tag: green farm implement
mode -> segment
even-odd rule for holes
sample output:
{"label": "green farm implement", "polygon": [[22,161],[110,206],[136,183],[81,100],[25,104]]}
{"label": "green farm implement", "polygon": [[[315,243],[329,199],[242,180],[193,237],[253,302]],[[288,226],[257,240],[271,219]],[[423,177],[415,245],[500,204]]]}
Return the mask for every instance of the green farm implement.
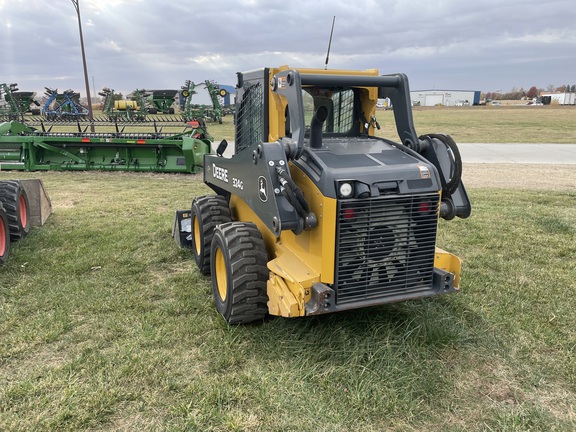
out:
{"label": "green farm implement", "polygon": [[174,114],[175,112],[173,105],[176,96],[178,92],[177,90],[146,90],[146,99],[149,104],[148,112],[151,114],[156,114],[160,113],[165,114]]}
{"label": "green farm implement", "polygon": [[214,82],[207,80],[203,83],[210,96],[212,106],[206,105],[193,104],[192,101],[193,95],[197,93],[195,89],[198,85],[188,80],[183,85],[180,92],[180,103],[183,113],[183,117],[184,121],[189,121],[193,119],[199,120],[201,119],[206,121],[222,123],[223,112],[219,97],[223,97],[227,94],[226,90],[222,89]]}
{"label": "green farm implement", "polygon": [[107,120],[111,122],[122,121],[145,121],[147,112],[144,97],[144,92],[140,90],[137,90],[133,92],[130,100],[119,99],[112,88],[104,88],[99,94],[103,99],[101,108]]}
{"label": "green farm implement", "polygon": [[[35,115],[40,114],[39,103],[34,99],[36,92],[18,91],[17,84],[8,84],[2,83],[0,86],[0,121],[21,120],[26,113],[31,113]],[[32,105],[36,106],[33,108],[30,106]]]}
{"label": "green farm implement", "polygon": [[0,170],[21,170],[26,171],[49,170],[88,170],[133,171],[182,173],[193,173],[201,170],[204,153],[210,153],[212,138],[198,122],[189,122],[181,133],[166,133],[157,128],[152,132],[125,132],[116,125],[115,131],[111,131],[88,133],[78,125],[78,131],[58,132],[39,130],[18,122],[13,121],[0,124]]}

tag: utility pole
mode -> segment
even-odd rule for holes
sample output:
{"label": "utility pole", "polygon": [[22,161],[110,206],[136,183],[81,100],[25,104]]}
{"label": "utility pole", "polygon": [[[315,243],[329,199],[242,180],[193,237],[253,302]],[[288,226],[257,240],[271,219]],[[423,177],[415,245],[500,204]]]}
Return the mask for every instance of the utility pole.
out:
{"label": "utility pole", "polygon": [[77,12],[80,40],[85,82],[86,92],[88,107],[88,114],[90,125],[90,129],[93,134],[95,132],[94,127],[94,122],[92,106],[87,68],[83,36],[79,4],[79,0],[71,0]]}

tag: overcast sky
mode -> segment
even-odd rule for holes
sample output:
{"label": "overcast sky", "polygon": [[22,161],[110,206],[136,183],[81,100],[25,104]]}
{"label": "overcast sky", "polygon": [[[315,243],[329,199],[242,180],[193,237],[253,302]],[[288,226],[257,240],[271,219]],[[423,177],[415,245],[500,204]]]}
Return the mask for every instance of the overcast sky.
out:
{"label": "overcast sky", "polygon": [[[328,68],[378,68],[381,74],[401,72],[409,76],[411,90],[440,89],[508,92],[514,88],[546,87],[576,84],[576,15],[573,0],[214,0],[210,1],[178,0],[80,0],[80,6],[91,94],[107,86],[125,94],[137,88],[154,89],[179,89],[186,79],[199,82],[209,79],[225,85],[236,85],[236,72],[268,66],[324,67],[332,19],[337,16]],[[70,88],[85,94],[76,11],[70,0],[0,0],[0,83],[18,83],[20,90],[43,92],[45,86],[63,91]]]}

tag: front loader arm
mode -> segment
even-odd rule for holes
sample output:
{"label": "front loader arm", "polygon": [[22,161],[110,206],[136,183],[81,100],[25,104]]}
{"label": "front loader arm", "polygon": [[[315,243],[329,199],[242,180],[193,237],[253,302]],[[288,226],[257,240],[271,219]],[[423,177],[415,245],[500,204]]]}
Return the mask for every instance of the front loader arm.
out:
{"label": "front loader arm", "polygon": [[303,229],[303,220],[281,192],[282,187],[278,174],[278,169],[287,170],[288,163],[284,147],[278,142],[271,143],[257,143],[228,159],[206,154],[204,158],[204,181],[213,189],[225,196],[235,195],[242,199],[258,216],[267,227],[278,238],[282,230],[288,229],[297,231]]}

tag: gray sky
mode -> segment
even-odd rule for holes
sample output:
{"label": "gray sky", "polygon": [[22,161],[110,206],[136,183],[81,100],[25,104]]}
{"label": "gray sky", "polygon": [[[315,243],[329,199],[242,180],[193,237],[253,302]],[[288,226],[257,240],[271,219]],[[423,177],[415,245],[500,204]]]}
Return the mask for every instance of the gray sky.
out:
{"label": "gray sky", "polygon": [[[540,88],[576,83],[576,14],[573,0],[308,0],[214,0],[210,1],[178,0],[80,0],[80,5],[90,84],[92,94],[107,86],[125,94],[137,88],[154,89],[179,89],[187,78],[197,83],[209,79],[228,86],[236,83],[236,73],[265,66],[324,67],[332,19],[336,16],[329,68],[378,68],[381,74],[401,72],[409,76],[411,90],[438,89],[458,89],[508,92],[514,87],[528,89],[534,85]],[[70,88],[85,94],[76,12],[70,0],[0,0],[0,82],[18,82],[20,90],[43,92],[45,86],[63,91]]]}

